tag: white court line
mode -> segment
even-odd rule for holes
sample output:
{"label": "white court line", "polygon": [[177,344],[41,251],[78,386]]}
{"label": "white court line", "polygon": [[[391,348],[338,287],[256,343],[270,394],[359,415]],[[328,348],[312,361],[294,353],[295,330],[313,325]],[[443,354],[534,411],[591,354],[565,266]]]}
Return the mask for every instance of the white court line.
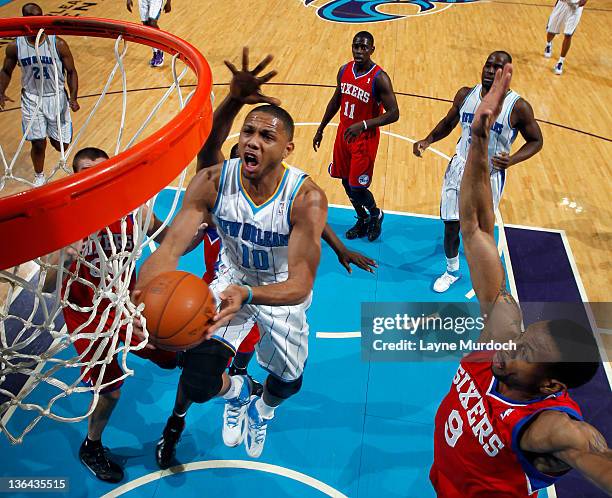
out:
{"label": "white court line", "polygon": [[335,498],[347,498],[345,495],[328,485],[314,478],[307,475],[284,467],[256,461],[230,460],[211,460],[203,461],[193,462],[172,467],[166,470],[154,472],[141,477],[114,489],[100,498],[112,498],[120,496],[148,483],[176,474],[200,470],[221,469],[225,468],[238,469],[255,470],[277,475],[288,478],[306,485],[328,496]]}
{"label": "white court line", "polygon": [[357,338],[361,338],[361,331],[356,331],[354,332],[316,332],[316,338],[325,339],[340,339]]}

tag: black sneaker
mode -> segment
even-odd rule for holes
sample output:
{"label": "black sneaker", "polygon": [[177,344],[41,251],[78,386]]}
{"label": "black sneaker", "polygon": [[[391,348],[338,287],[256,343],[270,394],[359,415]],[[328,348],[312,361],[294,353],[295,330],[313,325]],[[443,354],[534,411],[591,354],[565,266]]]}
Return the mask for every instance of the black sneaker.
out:
{"label": "black sneaker", "polygon": [[156,447],[156,459],[158,466],[162,469],[166,469],[170,467],[174,460],[176,452],[176,446],[180,439],[181,434],[185,426],[184,418],[178,417],[172,415],[168,420],[161,437]]}
{"label": "black sneaker", "polygon": [[263,385],[251,377],[252,387],[251,396],[263,397]]}
{"label": "black sneaker", "polygon": [[353,239],[360,238],[366,236],[368,229],[368,223],[369,217],[357,217],[357,221],[355,225],[347,231],[345,235],[347,239],[351,240]]}
{"label": "black sneaker", "polygon": [[79,457],[81,462],[100,480],[111,483],[118,483],[123,479],[124,475],[123,469],[115,462],[108,458],[107,454],[109,450],[100,444],[87,446],[84,440],[79,450]]}
{"label": "black sneaker", "polygon": [[381,234],[382,228],[382,223],[384,218],[384,214],[381,209],[379,216],[377,217],[370,216],[367,228],[367,237],[370,242],[378,239]]}

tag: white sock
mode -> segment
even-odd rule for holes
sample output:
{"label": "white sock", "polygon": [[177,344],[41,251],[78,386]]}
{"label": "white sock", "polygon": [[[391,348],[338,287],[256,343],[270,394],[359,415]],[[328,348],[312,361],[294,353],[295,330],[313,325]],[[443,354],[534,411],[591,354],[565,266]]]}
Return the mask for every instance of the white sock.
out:
{"label": "white sock", "polygon": [[551,42],[547,42],[546,45],[547,48],[551,48],[552,46],[552,40]]}
{"label": "white sock", "polygon": [[263,397],[260,397],[256,402],[256,408],[263,418],[269,419],[273,418],[276,407],[273,407],[268,405],[264,402]]}
{"label": "white sock", "polygon": [[229,377],[231,382],[230,386],[228,390],[222,397],[227,400],[233,399],[238,397],[240,393],[244,383],[244,376],[234,375]]}
{"label": "white sock", "polygon": [[558,63],[563,64],[565,59],[565,57],[560,57]]}
{"label": "white sock", "polygon": [[447,271],[450,272],[455,272],[459,270],[459,256],[457,256],[453,258],[446,258],[447,264]]}

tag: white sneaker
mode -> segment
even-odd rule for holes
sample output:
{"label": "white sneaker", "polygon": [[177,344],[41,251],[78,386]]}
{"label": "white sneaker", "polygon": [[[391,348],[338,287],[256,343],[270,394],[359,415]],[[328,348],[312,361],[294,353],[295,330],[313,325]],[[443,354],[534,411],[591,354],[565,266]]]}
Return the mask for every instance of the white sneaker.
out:
{"label": "white sneaker", "polygon": [[461,275],[455,276],[452,275],[446,272],[436,280],[433,286],[433,291],[440,293],[446,292],[455,282],[461,278]]}
{"label": "white sneaker", "polygon": [[33,183],[34,187],[40,187],[46,184],[46,178],[44,173],[35,173]]}
{"label": "white sneaker", "polygon": [[563,64],[562,62],[558,62],[555,66],[554,69],[554,73],[557,75],[561,75],[563,72]]}
{"label": "white sneaker", "polygon": [[544,54],[543,54],[545,58],[551,58],[552,56],[552,44],[550,45],[546,45],[545,47]]}
{"label": "white sneaker", "polygon": [[248,424],[245,442],[246,451],[249,456],[253,458],[258,458],[261,454],[263,450],[265,442],[267,430],[267,425],[271,418],[263,418],[257,409],[256,403],[259,398],[259,396],[250,402],[247,411]]}
{"label": "white sneaker", "polygon": [[223,418],[222,437],[224,444],[229,447],[235,447],[242,443],[245,433],[246,413],[250,398],[250,389],[248,381],[245,376],[243,387],[238,397],[227,401],[224,408]]}

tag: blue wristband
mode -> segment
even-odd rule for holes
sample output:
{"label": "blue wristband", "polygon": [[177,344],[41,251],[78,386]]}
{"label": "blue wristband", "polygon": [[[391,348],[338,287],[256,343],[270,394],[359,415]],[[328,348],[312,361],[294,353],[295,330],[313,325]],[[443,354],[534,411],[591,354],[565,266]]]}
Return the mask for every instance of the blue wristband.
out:
{"label": "blue wristband", "polygon": [[248,295],[246,299],[242,304],[249,304],[252,302],[253,296],[252,288],[248,285],[243,285],[247,290],[248,291]]}

